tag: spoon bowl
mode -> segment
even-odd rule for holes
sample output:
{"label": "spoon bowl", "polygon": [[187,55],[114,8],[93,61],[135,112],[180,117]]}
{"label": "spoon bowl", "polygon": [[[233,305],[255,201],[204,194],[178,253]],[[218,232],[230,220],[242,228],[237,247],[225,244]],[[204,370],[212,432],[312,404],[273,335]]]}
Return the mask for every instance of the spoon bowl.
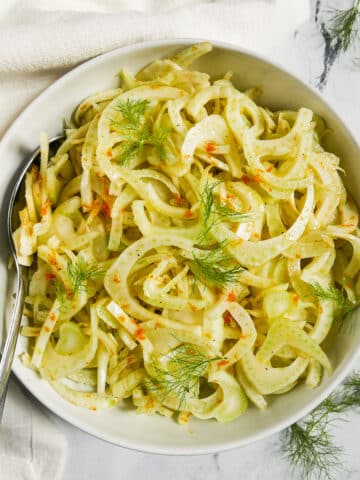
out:
{"label": "spoon bowl", "polygon": [[[17,275],[16,294],[14,309],[10,321],[6,339],[1,357],[0,366],[0,424],[2,418],[13,359],[23,311],[27,281],[27,267],[21,265],[18,261],[13,235],[19,221],[16,209],[25,176],[35,162],[39,159],[40,153],[40,146],[32,154],[26,162],[17,177],[14,185],[11,191],[7,214],[7,230],[9,245]],[[63,138],[63,136],[56,136],[49,141],[49,147],[55,147]]]}

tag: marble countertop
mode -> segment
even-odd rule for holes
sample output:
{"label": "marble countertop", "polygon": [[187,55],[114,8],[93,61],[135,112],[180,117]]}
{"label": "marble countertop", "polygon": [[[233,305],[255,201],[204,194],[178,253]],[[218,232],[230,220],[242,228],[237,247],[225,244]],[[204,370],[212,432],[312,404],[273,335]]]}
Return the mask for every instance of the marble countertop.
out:
{"label": "marble countertop", "polygon": [[[272,479],[285,480],[296,478],[288,471],[288,465],[276,449],[278,439],[277,435],[247,447],[213,455],[179,457],[171,456],[160,456],[131,451],[106,443],[78,430],[53,415],[54,420],[67,437],[68,443],[68,456],[66,461],[65,480],[100,479],[113,480],[146,478],[160,480],[220,480],[225,479],[268,480]],[[312,0],[311,19],[293,34],[286,44],[279,46],[275,56],[277,61],[312,85],[317,87],[343,118],[360,142],[360,132],[357,127],[360,123],[360,58],[355,50],[339,57],[337,51],[329,42],[328,33],[323,21],[327,4],[347,7],[351,2],[345,0],[329,2]],[[339,424],[334,430],[335,440],[339,445],[343,445],[346,453],[347,470],[341,473],[339,479],[360,479],[360,458],[357,439],[360,426],[360,416],[355,414],[348,417],[348,422]],[[308,1],[306,0],[288,0],[292,1]]]}

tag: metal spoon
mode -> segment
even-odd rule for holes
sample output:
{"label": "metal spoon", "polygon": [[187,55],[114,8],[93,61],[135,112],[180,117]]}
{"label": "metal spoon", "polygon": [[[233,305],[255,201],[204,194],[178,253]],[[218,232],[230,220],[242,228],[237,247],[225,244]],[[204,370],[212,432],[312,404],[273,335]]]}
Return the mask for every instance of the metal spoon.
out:
{"label": "metal spoon", "polygon": [[[14,207],[18,198],[19,192],[25,176],[35,161],[39,158],[41,148],[37,148],[26,162],[22,169],[17,175],[15,183],[11,193],[7,215],[7,229],[8,237],[11,253],[13,257],[17,275],[17,283],[15,304],[10,323],[0,363],[0,424],[2,418],[5,402],[10,374],[18,335],[23,312],[24,302],[27,283],[27,268],[19,264],[17,257],[15,246],[12,235],[16,227],[14,211]],[[53,137],[49,142],[49,147],[54,145],[64,138],[62,136]]]}

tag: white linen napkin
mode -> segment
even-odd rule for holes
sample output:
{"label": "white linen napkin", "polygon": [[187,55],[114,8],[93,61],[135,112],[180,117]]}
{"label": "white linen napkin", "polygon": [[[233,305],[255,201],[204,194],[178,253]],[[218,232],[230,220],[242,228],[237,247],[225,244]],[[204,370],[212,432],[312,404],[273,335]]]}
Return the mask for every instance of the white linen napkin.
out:
{"label": "white linen napkin", "polygon": [[28,102],[68,69],[91,57],[120,46],[145,40],[172,37],[189,37],[227,41],[275,57],[278,51],[299,26],[309,17],[309,0],[138,0],[0,0],[0,136]]}
{"label": "white linen napkin", "polygon": [[11,379],[2,423],[0,429],[0,479],[5,480],[61,480],[66,456],[66,440],[63,434],[59,432],[54,422],[49,419],[49,412],[43,411],[24,394],[21,388],[15,381]]}
{"label": "white linen napkin", "polygon": [[[91,57],[120,46],[145,40],[175,37],[187,37],[227,41],[274,58],[281,47],[301,24],[307,20],[309,12],[309,0],[114,0],[0,0],[0,136],[29,101],[70,68]],[[5,480],[61,480],[66,448],[66,442],[47,413],[45,414],[25,396],[16,383],[11,381],[3,422],[0,428],[0,478]]]}

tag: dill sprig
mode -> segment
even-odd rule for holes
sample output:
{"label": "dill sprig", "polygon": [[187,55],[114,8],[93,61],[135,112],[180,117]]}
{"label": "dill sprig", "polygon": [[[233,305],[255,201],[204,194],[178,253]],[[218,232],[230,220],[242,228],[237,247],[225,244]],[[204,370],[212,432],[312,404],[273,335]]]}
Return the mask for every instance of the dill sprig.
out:
{"label": "dill sprig", "polygon": [[145,99],[141,100],[135,100],[128,98],[125,102],[118,100],[115,105],[115,110],[119,111],[122,115],[127,125],[123,126],[123,128],[136,128],[140,127],[141,121],[145,113],[148,109],[150,105],[150,101]]}
{"label": "dill sprig", "polygon": [[342,448],[334,444],[332,437],[326,429],[325,418],[319,423],[312,417],[301,425],[296,423],[292,425],[280,434],[281,452],[285,455],[293,470],[299,472],[299,479],[304,480],[316,479],[319,480],[334,480],[334,475],[340,468],[342,464],[341,456],[342,452]]}
{"label": "dill sprig", "polygon": [[353,303],[347,296],[344,290],[340,290],[333,285],[329,285],[326,287],[321,286],[319,283],[314,283],[311,288],[312,288],[312,294],[319,298],[319,299],[332,301],[335,306],[335,318],[342,326],[344,321],[347,316],[354,311],[358,304]]}
{"label": "dill sprig", "polygon": [[211,363],[221,358],[219,357],[208,358],[197,345],[187,343],[183,343],[170,352],[167,357],[163,368],[159,363],[154,361],[151,365],[151,370],[150,381],[147,385],[147,389],[157,392],[162,402],[171,397],[175,397],[178,401],[178,409],[186,408],[186,397],[197,398],[199,393],[200,383],[200,379],[205,373]]}
{"label": "dill sprig", "polygon": [[222,204],[215,195],[215,190],[222,181],[216,181],[212,182],[206,181],[206,182],[200,194],[202,217],[202,223],[203,229],[200,240],[205,239],[212,228],[222,222],[226,221],[234,223],[239,222],[249,217],[249,215],[235,210],[223,203]]}
{"label": "dill sprig", "polygon": [[289,462],[293,470],[298,473],[301,480],[334,480],[336,474],[343,466],[342,454],[343,449],[335,444],[332,436],[328,429],[335,420],[345,420],[335,415],[345,414],[349,411],[360,407],[360,373],[355,373],[345,381],[343,385],[316,408],[302,421],[292,425],[280,434],[280,449]]}
{"label": "dill sprig", "polygon": [[221,287],[227,287],[231,285],[235,285],[238,281],[243,269],[240,265],[237,265],[233,258],[225,252],[224,248],[225,248],[228,242],[221,242],[211,250],[203,251],[197,256],[193,255],[190,267],[196,278],[200,279],[211,285]]}
{"label": "dill sprig", "polygon": [[55,296],[60,306],[60,310],[63,311],[66,309],[69,299],[70,291],[68,295],[64,285],[60,281],[56,280],[55,281]]}
{"label": "dill sprig", "polygon": [[66,289],[62,282],[55,280],[55,295],[62,310],[66,309],[69,305],[67,304],[80,292],[86,290],[88,280],[96,278],[105,274],[105,271],[97,264],[88,262],[80,255],[73,262],[68,260],[67,267],[67,273],[70,285],[70,289]]}
{"label": "dill sprig", "polygon": [[341,404],[345,409],[352,408],[360,408],[360,372],[356,372],[350,376],[344,383],[344,387],[343,394],[341,397],[341,403],[338,398],[338,404]]}
{"label": "dill sprig", "polygon": [[153,132],[146,123],[144,116],[150,105],[150,100],[144,100],[128,99],[125,101],[118,101],[114,108],[122,114],[122,121],[117,121],[113,120],[112,123],[125,139],[120,146],[120,163],[126,167],[130,162],[141,153],[146,145],[154,147],[157,151],[161,159],[166,158],[167,150],[167,137],[170,131],[168,128],[160,128]]}
{"label": "dill sprig", "polygon": [[97,278],[100,276],[104,275],[105,271],[98,264],[94,263],[90,263],[86,261],[83,257],[79,255],[74,262],[69,261],[67,265],[67,272],[70,283],[71,283],[72,295],[73,296],[79,292],[86,289],[87,284],[88,280]]}
{"label": "dill sprig", "polygon": [[360,17],[360,0],[355,0],[351,8],[344,10],[336,10],[330,20],[330,27],[329,31],[332,40],[338,42],[342,51],[346,52],[358,36],[358,28],[357,24]]}

